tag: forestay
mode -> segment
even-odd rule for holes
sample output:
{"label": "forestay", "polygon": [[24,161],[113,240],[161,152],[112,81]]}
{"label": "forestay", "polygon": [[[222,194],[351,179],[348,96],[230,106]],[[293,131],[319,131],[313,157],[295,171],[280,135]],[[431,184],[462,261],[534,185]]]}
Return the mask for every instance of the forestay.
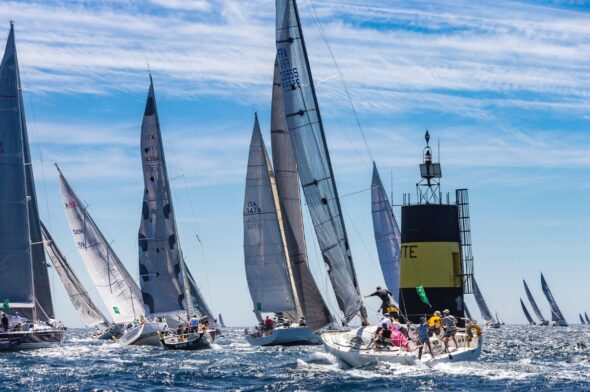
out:
{"label": "forestay", "polygon": [[550,305],[552,316],[552,321],[558,322],[562,324],[567,324],[567,323],[553,296],[545,279],[541,272],[541,281],[542,289]]}
{"label": "forestay", "polygon": [[526,294],[529,301],[534,312],[538,318],[542,323],[546,321],[541,312],[531,292],[528,287],[527,283],[523,279],[523,282]]}
{"label": "forestay", "polygon": [[286,118],[304,194],[312,219],[320,248],[332,283],[339,307],[343,313],[345,323],[349,322],[360,310],[364,311],[350,251],[334,177],[308,60],[296,4],[294,0],[276,0],[276,35],[277,59],[279,66]]}
{"label": "forestay", "polygon": [[278,64],[275,59],[271,109],[271,138],[273,163],[283,222],[289,257],[289,261],[291,262],[295,287],[298,293],[302,312],[305,316],[309,327],[314,331],[334,321],[323,299],[309,268],[305,240],[300,193],[300,186],[296,163],[285,114]]}
{"label": "forestay", "polygon": [[94,303],[88,293],[60,250],[47,229],[41,221],[42,233],[45,245],[45,249],[51,260],[55,270],[63,284],[70,299],[74,307],[84,322],[86,326],[101,324],[109,325],[109,321],[102,313]]}
{"label": "forestay", "polygon": [[76,244],[87,269],[90,277],[107,309],[111,317],[115,323],[124,323],[137,319],[144,313],[138,285],[132,278],[101,232],[83,204],[74,192],[58,166],[61,192],[67,219]]}
{"label": "forestay", "polygon": [[24,317],[45,320],[53,316],[53,307],[39,224],[39,218],[32,166],[30,154],[20,79],[13,24],[12,23],[0,68],[0,164],[0,188],[2,192],[0,199],[0,301],[8,303],[11,311],[19,310]]}
{"label": "forestay", "polygon": [[534,321],[524,303],[521,298],[520,300],[521,306],[527,320],[529,324],[534,324]]}
{"label": "forestay", "polygon": [[279,312],[296,313],[295,299],[287,264],[285,245],[280,226],[277,195],[272,170],[260,131],[257,117],[256,116],[249,152],[243,215],[244,223],[244,249],[246,276],[255,312]]}
{"label": "forestay", "polygon": [[474,277],[473,280],[474,295],[481,314],[485,321],[493,321],[493,317],[484,299],[481,291]]}
{"label": "forestay", "polygon": [[371,190],[373,226],[380,264],[387,288],[393,293],[393,296],[396,306],[399,302],[400,268],[400,256],[401,234],[390,203],[375,164],[374,163]]}

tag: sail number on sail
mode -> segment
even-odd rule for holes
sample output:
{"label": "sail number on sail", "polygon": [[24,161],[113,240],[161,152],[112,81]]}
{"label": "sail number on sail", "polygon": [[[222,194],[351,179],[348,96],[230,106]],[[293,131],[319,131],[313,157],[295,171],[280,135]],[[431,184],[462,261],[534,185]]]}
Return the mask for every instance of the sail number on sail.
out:
{"label": "sail number on sail", "polygon": [[296,88],[294,86],[301,87],[297,67],[291,67],[290,61],[287,52],[285,48],[278,48],[277,53],[277,59],[280,67],[281,83],[283,91]]}

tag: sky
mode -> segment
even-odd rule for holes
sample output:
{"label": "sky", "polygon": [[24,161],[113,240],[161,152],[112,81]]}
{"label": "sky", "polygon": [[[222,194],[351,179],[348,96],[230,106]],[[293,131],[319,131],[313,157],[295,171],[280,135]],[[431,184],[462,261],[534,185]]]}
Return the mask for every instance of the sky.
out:
{"label": "sky", "polygon": [[[521,280],[525,278],[547,318],[550,310],[540,290],[540,274],[542,270],[568,322],[577,322],[579,312],[590,311],[588,286],[590,238],[587,228],[590,217],[590,1],[453,1],[299,0],[299,7],[314,79],[361,290],[365,295],[382,283],[371,222],[370,187],[372,158],[376,161],[386,187],[393,189],[393,204],[400,204],[404,192],[415,197],[426,128],[440,148],[443,193],[469,188],[473,247],[476,278],[491,308],[509,323],[525,322],[518,299],[525,296]],[[139,145],[140,128],[149,83],[148,64],[153,76],[182,247],[189,266],[214,312],[222,313],[227,325],[244,326],[255,323],[244,270],[242,213],[248,151],[255,111],[259,114],[263,134],[269,150],[270,105],[275,47],[274,1],[268,0],[77,0],[13,1],[0,1],[0,21],[5,21],[3,37],[7,37],[10,20],[15,20],[16,38],[41,216],[82,281],[100,304],[65,221],[54,162],[60,167],[133,276],[138,276],[137,234],[140,221],[143,186]],[[332,310],[336,308],[307,211],[304,215],[311,269]],[[73,328],[82,325],[55,273],[50,271],[57,317]],[[369,314],[375,318],[379,300],[368,299]],[[472,297],[466,300],[475,314]]]}

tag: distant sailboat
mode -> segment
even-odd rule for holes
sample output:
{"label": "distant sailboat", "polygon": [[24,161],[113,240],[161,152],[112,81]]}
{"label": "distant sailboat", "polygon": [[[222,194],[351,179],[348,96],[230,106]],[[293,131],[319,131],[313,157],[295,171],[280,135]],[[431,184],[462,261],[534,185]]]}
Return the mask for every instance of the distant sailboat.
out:
{"label": "distant sailboat", "polygon": [[581,324],[586,324],[585,320],[583,318],[581,313],[579,313],[579,316]]}
{"label": "distant sailboat", "polygon": [[109,320],[98,308],[69,264],[67,260],[55,242],[44,224],[41,221],[41,227],[46,251],[52,262],[53,266],[64,286],[72,304],[87,327],[96,326],[102,324],[106,326],[110,324]]}
{"label": "distant sailboat", "polygon": [[474,277],[473,282],[474,295],[481,314],[486,323],[495,328],[498,328],[500,325],[499,321],[494,319],[489,309],[481,291]]}
{"label": "distant sailboat", "polygon": [[225,324],[221,313],[219,313],[218,322],[219,320],[219,325],[223,328],[227,327],[226,326]]}
{"label": "distant sailboat", "polygon": [[[44,250],[26,123],[15,40],[14,27],[12,22],[0,68],[0,160],[0,188],[2,192],[0,199],[0,301],[3,311],[11,316],[9,331],[0,332],[0,350],[8,350],[43,347],[63,341],[63,328],[54,321],[54,311]],[[45,322],[51,322],[52,326],[48,326]]]}
{"label": "distant sailboat", "polygon": [[585,312],[584,314],[586,322],[589,324],[590,324],[590,319],[587,313]]}
{"label": "distant sailboat", "polygon": [[[183,318],[187,320],[196,316],[200,317],[207,316],[212,322],[214,317],[198,288],[185,262],[178,238],[178,231],[167,169],[152,77],[150,76],[150,84],[141,129],[141,154],[145,189],[138,237],[139,249],[139,265],[141,290],[146,312],[152,317],[166,317],[168,325],[175,327]],[[188,350],[208,348],[216,335],[207,330],[202,334],[165,337],[161,341],[166,349],[181,349]]]}
{"label": "distant sailboat", "polygon": [[371,189],[372,211],[372,215],[374,232],[381,268],[388,290],[392,292],[395,305],[399,304],[400,268],[400,256],[401,234],[390,203],[384,188],[375,163],[374,163]]}
{"label": "distant sailboat", "polygon": [[552,320],[556,326],[568,326],[568,324],[560,310],[554,298],[544,277],[541,272],[541,283],[542,289],[550,305],[552,316]]}
{"label": "distant sailboat", "polygon": [[520,299],[521,306],[527,320],[530,325],[534,325],[536,324],[531,316],[522,299]]}
{"label": "distant sailboat", "polygon": [[539,320],[539,325],[543,325],[544,326],[549,325],[549,321],[544,318],[530,290],[529,289],[527,284],[525,280],[523,280],[523,282],[526,294],[529,301],[533,310],[533,311]]}

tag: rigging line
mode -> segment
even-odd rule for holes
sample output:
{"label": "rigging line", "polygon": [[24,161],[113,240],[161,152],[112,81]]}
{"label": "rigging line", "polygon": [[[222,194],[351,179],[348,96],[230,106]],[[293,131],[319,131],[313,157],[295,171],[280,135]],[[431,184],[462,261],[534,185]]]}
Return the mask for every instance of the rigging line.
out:
{"label": "rigging line", "polygon": [[321,36],[325,43],[331,56],[338,73],[345,92],[356,120],[357,125],[361,133],[363,140],[371,161],[374,161],[373,155],[367,140],[363,129],[358,116],[356,109],[354,105],[348,88],[342,72],[337,62],[322,25],[312,0],[309,0],[313,16],[316,23]]}
{"label": "rigging line", "polygon": [[352,225],[353,228],[361,242],[366,252],[371,263],[370,263],[373,267],[377,273],[378,277],[381,273],[380,268],[378,268],[377,264],[375,261],[374,255],[370,252],[364,240],[356,226],[353,220],[346,209],[344,209],[344,212],[348,220]]}

